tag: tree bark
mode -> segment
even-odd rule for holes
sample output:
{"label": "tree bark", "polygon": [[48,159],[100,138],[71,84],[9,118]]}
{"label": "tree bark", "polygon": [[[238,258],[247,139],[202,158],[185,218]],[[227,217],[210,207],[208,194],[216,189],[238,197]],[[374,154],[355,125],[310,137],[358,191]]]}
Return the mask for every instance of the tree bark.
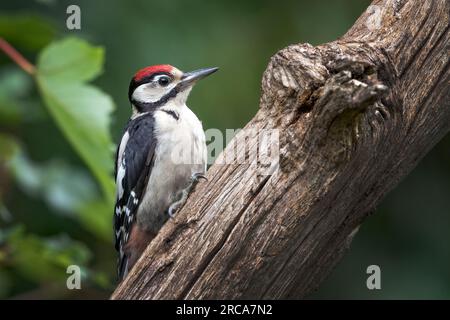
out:
{"label": "tree bark", "polygon": [[[280,51],[272,57],[263,77],[259,111],[246,127],[254,132],[276,128],[279,133],[279,162],[270,168],[272,174],[267,174],[267,166],[258,162],[225,164],[215,163],[208,172],[208,181],[200,183],[181,211],[162,228],[125,281],[120,284],[113,295],[113,299],[252,299],[302,298],[316,289],[342,257],[358,227],[382,199],[450,129],[449,64],[449,26],[450,2],[446,0],[379,0],[373,2],[344,36],[336,41],[315,47],[308,44],[292,45]],[[234,154],[245,155],[250,158],[255,149],[242,147],[243,135],[238,134],[222,154],[226,159]]]}

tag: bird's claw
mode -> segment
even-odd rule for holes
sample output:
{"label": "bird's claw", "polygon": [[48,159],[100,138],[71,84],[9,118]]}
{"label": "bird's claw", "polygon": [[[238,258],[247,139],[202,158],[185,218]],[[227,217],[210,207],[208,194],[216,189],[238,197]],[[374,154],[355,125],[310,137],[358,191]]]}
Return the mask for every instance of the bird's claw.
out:
{"label": "bird's claw", "polygon": [[167,212],[170,218],[174,218],[177,211],[178,211],[178,207],[177,206],[173,204],[174,205],[172,205],[168,208]]}
{"label": "bird's claw", "polygon": [[192,175],[192,179],[194,182],[198,182],[201,180],[199,179],[204,179],[205,181],[209,181],[208,180],[205,174],[201,173],[195,173]]}
{"label": "bird's claw", "polygon": [[167,214],[172,218],[174,218],[178,210],[183,206],[186,201],[188,196],[196,185],[200,180],[201,179],[208,180],[205,175],[206,174],[200,173],[193,173],[191,177],[192,182],[190,186],[187,189],[183,190],[181,199],[173,203],[170,206],[167,210]]}

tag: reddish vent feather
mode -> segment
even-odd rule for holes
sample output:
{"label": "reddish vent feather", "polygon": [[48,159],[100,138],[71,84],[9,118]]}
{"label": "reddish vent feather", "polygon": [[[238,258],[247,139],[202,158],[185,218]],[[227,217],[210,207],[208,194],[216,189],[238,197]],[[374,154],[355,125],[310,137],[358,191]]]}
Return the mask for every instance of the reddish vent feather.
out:
{"label": "reddish vent feather", "polygon": [[163,73],[161,72],[167,73],[171,73],[171,72],[173,68],[171,65],[156,65],[154,66],[149,66],[139,70],[135,75],[134,77],[135,81],[139,81],[145,77],[150,76],[155,73]]}

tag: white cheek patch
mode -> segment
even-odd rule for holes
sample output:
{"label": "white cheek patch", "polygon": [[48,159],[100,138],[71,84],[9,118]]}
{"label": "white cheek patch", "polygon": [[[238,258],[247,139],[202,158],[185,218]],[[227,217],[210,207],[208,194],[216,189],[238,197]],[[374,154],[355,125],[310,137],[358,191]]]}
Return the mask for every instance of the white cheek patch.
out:
{"label": "white cheek patch", "polygon": [[147,83],[141,85],[135,89],[132,98],[137,101],[144,102],[155,102],[159,100],[171,90],[176,84],[170,84],[166,87],[162,87],[154,83]]}
{"label": "white cheek patch", "polygon": [[190,87],[178,93],[174,100],[175,104],[178,105],[185,105],[185,104],[192,89],[192,87]]}

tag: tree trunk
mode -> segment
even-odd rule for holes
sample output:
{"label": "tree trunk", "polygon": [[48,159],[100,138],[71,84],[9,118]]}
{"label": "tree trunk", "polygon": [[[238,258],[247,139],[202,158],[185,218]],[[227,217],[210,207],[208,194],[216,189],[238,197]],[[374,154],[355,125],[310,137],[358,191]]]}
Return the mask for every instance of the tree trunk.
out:
{"label": "tree trunk", "polygon": [[[380,0],[374,2],[343,37],[333,42],[315,47],[308,44],[298,44],[287,47],[273,56],[263,76],[260,109],[246,127],[251,133],[250,140],[242,134],[237,135],[223,153],[221,159],[231,159],[234,154],[252,156],[259,147],[256,135],[263,130],[276,129],[279,133],[279,162],[269,165],[255,161],[251,163],[214,164],[208,172],[208,181],[200,183],[181,211],[162,228],[125,281],[118,286],[112,299],[254,299],[301,298],[318,287],[346,251],[357,228],[383,198],[450,129],[449,64],[449,26],[450,4],[449,0]],[[251,141],[251,148],[240,142]]]}

